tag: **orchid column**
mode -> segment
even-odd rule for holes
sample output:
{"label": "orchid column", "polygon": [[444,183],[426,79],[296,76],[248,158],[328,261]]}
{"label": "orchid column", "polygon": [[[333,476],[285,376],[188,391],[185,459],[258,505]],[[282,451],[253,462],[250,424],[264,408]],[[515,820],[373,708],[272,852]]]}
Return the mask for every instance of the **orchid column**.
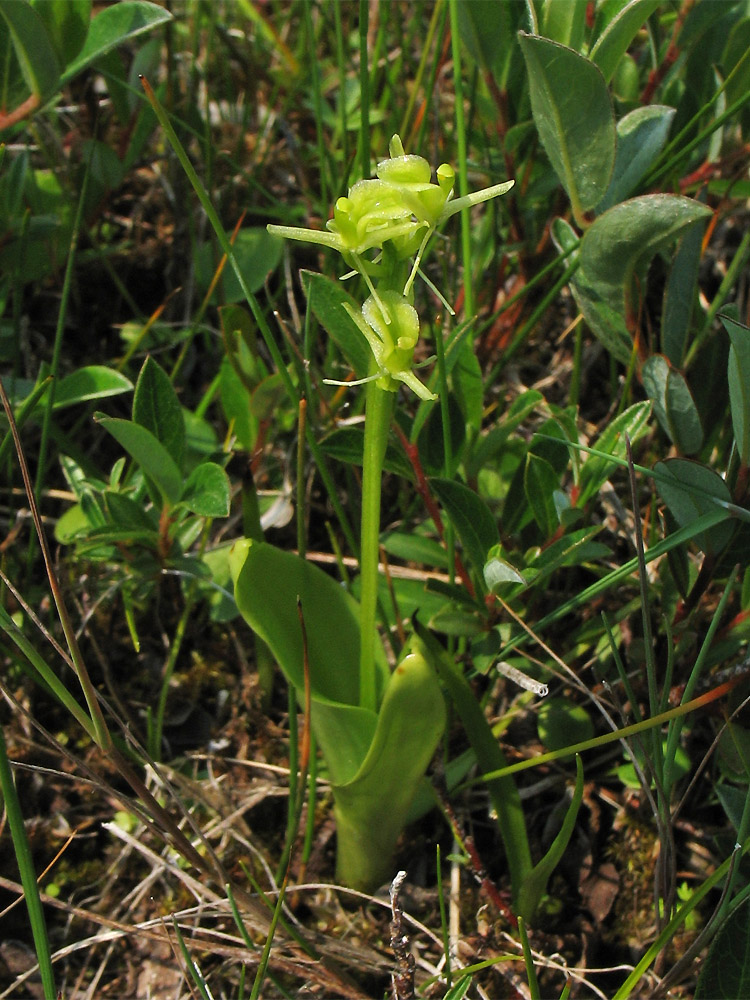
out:
{"label": "orchid column", "polygon": [[419,335],[419,318],[413,306],[413,285],[430,238],[441,224],[457,211],[506,193],[515,182],[509,181],[456,200],[452,200],[455,173],[447,163],[439,167],[432,183],[430,163],[420,156],[405,154],[400,138],[394,134],[389,147],[390,158],[378,163],[377,178],[359,181],[336,204],[327,232],[271,225],[267,226],[270,233],[334,248],[340,252],[349,266],[363,276],[370,293],[359,312],[345,307],[372,348],[369,377],[358,381],[367,383],[363,477],[360,572],[361,576],[360,623],[360,705],[374,711],[378,710],[374,659],[382,468],[395,397],[402,383],[424,401],[437,398],[413,373],[413,358]]}

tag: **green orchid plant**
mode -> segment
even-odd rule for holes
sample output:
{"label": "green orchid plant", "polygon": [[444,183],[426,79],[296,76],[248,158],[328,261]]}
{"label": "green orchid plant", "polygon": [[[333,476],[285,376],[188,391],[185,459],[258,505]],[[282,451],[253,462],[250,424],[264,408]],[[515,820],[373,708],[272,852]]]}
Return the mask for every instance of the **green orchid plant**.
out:
{"label": "green orchid plant", "polygon": [[384,456],[397,392],[404,385],[426,404],[438,398],[414,373],[414,355],[421,329],[413,301],[414,281],[419,274],[447,306],[420,266],[432,235],[454,213],[508,192],[513,180],[453,200],[455,172],[447,163],[438,168],[434,182],[429,162],[420,156],[405,154],[399,136],[392,136],[389,158],[377,164],[377,177],[357,182],[337,201],[326,231],[269,225],[269,233],[337,249],[352,273],[361,275],[370,293],[360,311],[344,306],[371,349],[368,376],[347,384],[367,383],[363,461],[359,604],[325,573],[302,558],[256,540],[236,542],[231,562],[237,606],[245,619],[271,649],[287,679],[301,695],[305,685],[303,666],[305,650],[297,613],[298,598],[303,609],[311,702],[311,724],[332,782],[337,833],[337,879],[346,885],[371,890],[392,877],[391,858],[415,795],[444,730],[446,711],[433,654],[417,636],[412,636],[405,655],[391,672],[378,637],[376,621],[381,492]]}

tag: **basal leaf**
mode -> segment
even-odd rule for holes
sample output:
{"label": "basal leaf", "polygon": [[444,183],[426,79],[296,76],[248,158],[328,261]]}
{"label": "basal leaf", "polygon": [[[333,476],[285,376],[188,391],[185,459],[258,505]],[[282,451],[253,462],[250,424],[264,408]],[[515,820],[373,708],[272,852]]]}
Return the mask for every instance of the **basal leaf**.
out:
{"label": "basal leaf", "polygon": [[616,138],[614,114],[604,78],[597,66],[573,50],[550,40],[520,32],[519,39],[526,63],[533,116],[543,145],[555,171],[568,194],[576,217],[595,207],[606,193],[614,165]]}
{"label": "basal leaf", "polygon": [[370,891],[393,877],[391,858],[419,784],[423,778],[445,727],[446,715],[444,700],[436,672],[422,651],[413,650],[399,663],[390,679],[378,714],[377,725],[369,750],[356,775],[348,783],[334,785],[334,807],[337,831],[337,879],[345,884]]}
{"label": "basal leaf", "polygon": [[[247,621],[271,648],[289,680],[301,691],[304,686],[301,635],[296,601],[299,595],[307,627],[312,689],[314,695],[330,702],[359,705],[358,669],[360,650],[358,605],[333,578],[308,561],[266,543],[243,540],[235,543],[232,559],[232,570],[238,607]],[[380,665],[381,689],[388,672]]]}

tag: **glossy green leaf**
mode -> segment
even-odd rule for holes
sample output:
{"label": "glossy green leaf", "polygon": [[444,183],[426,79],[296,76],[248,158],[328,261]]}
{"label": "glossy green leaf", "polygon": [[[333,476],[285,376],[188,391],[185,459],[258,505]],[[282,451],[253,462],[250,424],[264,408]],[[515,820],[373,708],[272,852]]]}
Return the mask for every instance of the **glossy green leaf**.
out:
{"label": "glossy green leaf", "polygon": [[590,52],[590,58],[600,69],[606,81],[610,82],[620,60],[627,51],[631,43],[642,26],[659,5],[659,0],[632,0],[628,3],[624,3],[616,15],[608,22],[599,35]]}
{"label": "glossy green leaf", "polygon": [[680,372],[670,366],[666,358],[661,355],[652,355],[642,365],[642,374],[644,389],[653,403],[654,412],[664,430],[681,454],[691,455],[700,450],[703,442],[703,432],[699,415],[690,390]]}
{"label": "glossy green leaf", "polygon": [[459,536],[473,568],[478,572],[483,568],[489,549],[500,541],[496,520],[484,501],[472,490],[460,482],[442,478],[434,478],[429,481],[431,489],[447,513]]}
{"label": "glossy green leaf", "polygon": [[446,714],[444,700],[435,670],[428,660],[425,650],[415,648],[399,663],[389,681],[378,715],[377,726],[369,750],[356,776],[348,783],[334,785],[334,809],[337,833],[337,880],[347,885],[370,891],[393,878],[392,855],[407,818],[410,807],[445,728]]}
{"label": "glossy green leaf", "polygon": [[670,270],[665,289],[661,325],[661,342],[663,353],[674,366],[679,367],[683,364],[687,348],[692,314],[698,288],[698,276],[705,225],[705,221],[701,220],[689,228],[681,239]]}
{"label": "glossy green leaf", "polygon": [[707,955],[701,967],[694,995],[695,1000],[733,1000],[750,995],[750,905],[747,900],[725,920],[712,942]]}
{"label": "glossy green leaf", "polygon": [[231,494],[229,480],[223,468],[214,462],[201,462],[189,475],[183,487],[179,502],[191,512],[204,517],[225,517],[229,515]]}
{"label": "glossy green leaf", "polygon": [[[26,86],[31,94],[37,97],[40,103],[52,95],[59,86],[61,66],[52,40],[42,17],[26,0],[0,3],[0,16],[4,21]],[[0,42],[6,43],[7,35],[3,31],[0,35]]]}
{"label": "glossy green leaf", "polygon": [[172,19],[171,13],[162,7],[144,0],[121,0],[119,2],[103,9],[93,18],[83,47],[73,62],[67,65],[60,80],[60,85],[64,84],[98,59],[127,40],[130,40]]}
{"label": "glossy green leaf", "polygon": [[146,427],[132,421],[109,417],[99,414],[95,418],[125,449],[141,468],[144,473],[156,486],[165,502],[173,506],[179,499],[183,484],[180,470],[165,447]]}
{"label": "glossy green leaf", "polygon": [[[307,295],[310,307],[317,320],[341,351],[358,379],[368,376],[371,353],[369,346],[359,329],[344,307],[345,303],[357,312],[362,305],[345,292],[340,283],[335,283],[323,275],[307,271],[302,271],[302,283]],[[345,370],[326,372],[327,377],[343,379],[348,375]]]}
{"label": "glossy green leaf", "polygon": [[[230,560],[237,605],[243,617],[271,649],[287,679],[300,692],[304,690],[303,649],[297,606],[300,597],[307,630],[313,710],[313,726],[334,783],[345,783],[353,778],[369,748],[376,722],[375,714],[359,707],[359,606],[334,579],[312,564],[265,542],[236,541]],[[379,697],[388,679],[388,670],[379,643],[375,649]]]}
{"label": "glossy green leaf", "polygon": [[593,208],[600,202],[608,187],[614,165],[616,138],[614,114],[604,78],[597,66],[573,50],[550,40],[520,32],[519,39],[526,63],[533,116],[543,145],[555,171],[568,194],[576,217]]}
{"label": "glossy green leaf", "polygon": [[182,469],[185,449],[185,425],[181,407],[175,391],[169,378],[155,360],[149,355],[143,365],[136,385],[133,402],[133,420],[150,431],[168,452],[177,468]]}
{"label": "glossy green leaf", "polygon": [[[690,527],[700,516],[717,511],[717,504],[710,498],[715,497],[724,502],[731,502],[731,496],[725,481],[715,472],[708,467],[687,459],[673,458],[656,464],[654,470],[659,473],[656,483],[659,493],[680,527]],[[726,514],[728,519],[695,536],[695,542],[701,550],[707,553],[716,553],[724,547],[731,537],[735,527]]]}
{"label": "glossy green leaf", "polygon": [[673,108],[656,105],[637,108],[626,115],[617,123],[617,149],[612,177],[608,188],[602,200],[597,206],[597,212],[601,213],[629,197],[655,161],[666,143],[675,112]]}
{"label": "glossy green leaf", "polygon": [[559,522],[554,497],[554,491],[559,487],[559,478],[550,464],[544,459],[530,452],[526,456],[524,472],[524,489],[527,501],[542,535],[546,538],[550,537],[558,527]]}
{"label": "glossy green leaf", "polygon": [[750,462],[750,329],[743,324],[728,316],[722,314],[721,319],[731,339],[731,345],[728,364],[728,373],[730,404],[735,440],[742,464],[747,466]]}
{"label": "glossy green leaf", "polygon": [[[311,563],[263,542],[237,541],[232,554],[232,570],[238,607],[251,626],[267,642],[290,681],[301,691],[304,686],[302,655],[302,640],[297,612],[297,597],[300,597],[307,627],[312,689],[313,695],[334,703],[359,705],[358,665],[360,642],[357,604],[336,580]],[[380,663],[381,690],[388,673]]]}
{"label": "glossy green leaf", "polygon": [[445,725],[445,707],[436,674],[423,655],[411,652],[390,677],[381,648],[377,647],[376,664],[382,700],[378,714],[359,707],[359,628],[357,604],[335,580],[309,562],[267,544],[243,540],[236,543],[229,557],[237,605],[245,620],[269,646],[290,683],[302,694],[304,687],[302,633],[296,604],[299,598],[306,629],[312,700],[312,724],[333,784],[338,847],[337,875],[346,884],[371,891],[390,875],[390,859],[413,798]]}
{"label": "glossy green leaf", "polygon": [[596,219],[582,238],[580,254],[580,267],[571,284],[578,303],[590,328],[617,359],[627,364],[630,360],[633,346],[630,330],[637,310],[636,294],[645,295],[647,265],[656,252],[667,246],[692,224],[711,214],[708,208],[695,201],[679,196],[656,194],[637,197],[615,206]]}
{"label": "glossy green leaf", "polygon": [[44,22],[62,67],[70,63],[83,47],[90,25],[92,5],[92,0],[33,0],[32,5]]}

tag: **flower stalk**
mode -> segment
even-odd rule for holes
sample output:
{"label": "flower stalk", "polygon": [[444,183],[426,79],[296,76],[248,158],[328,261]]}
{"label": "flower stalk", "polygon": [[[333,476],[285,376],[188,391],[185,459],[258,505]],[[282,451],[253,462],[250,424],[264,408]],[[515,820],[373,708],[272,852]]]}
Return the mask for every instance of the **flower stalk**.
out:
{"label": "flower stalk", "polygon": [[[361,596],[360,607],[360,705],[376,712],[378,707],[375,661],[376,621],[382,469],[396,392],[405,385],[423,402],[438,398],[414,373],[414,355],[419,337],[419,318],[413,304],[414,284],[432,236],[453,214],[506,193],[515,183],[511,180],[453,200],[455,172],[449,164],[439,166],[433,182],[431,164],[421,156],[406,154],[398,134],[393,136],[389,147],[390,157],[377,164],[376,177],[353,184],[346,196],[338,199],[325,231],[269,225],[269,233],[334,249],[340,253],[349,268],[362,276],[370,293],[359,311],[345,307],[372,351],[368,377],[347,384],[367,383],[363,469],[360,563]],[[332,379],[324,379],[330,384],[343,384]]]}

